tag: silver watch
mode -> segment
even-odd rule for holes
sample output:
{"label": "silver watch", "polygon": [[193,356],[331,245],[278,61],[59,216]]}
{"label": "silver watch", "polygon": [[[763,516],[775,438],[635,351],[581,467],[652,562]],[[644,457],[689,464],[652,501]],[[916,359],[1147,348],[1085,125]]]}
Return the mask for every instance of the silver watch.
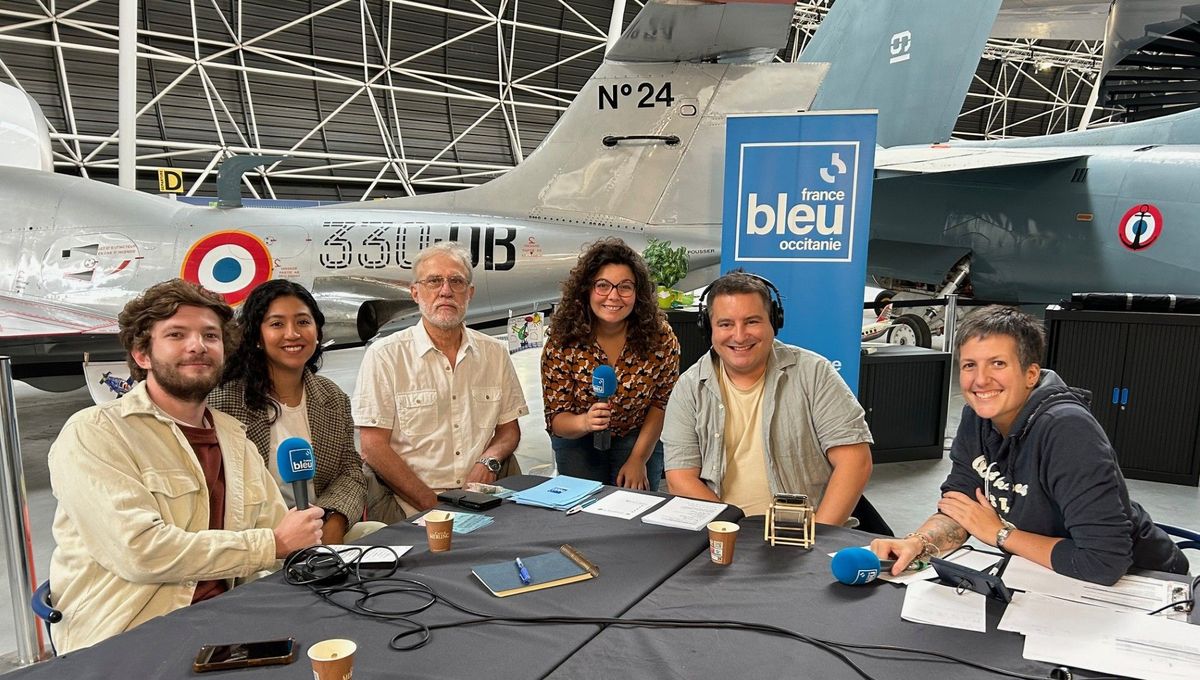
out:
{"label": "silver watch", "polygon": [[1017,528],[1015,526],[1006,520],[1002,520],[1003,525],[997,532],[995,543],[996,547],[1002,550],[1004,549],[1004,545],[1013,531]]}
{"label": "silver watch", "polygon": [[494,474],[498,474],[502,467],[502,462],[493,457],[484,457],[476,461],[480,464],[484,465],[488,470]]}

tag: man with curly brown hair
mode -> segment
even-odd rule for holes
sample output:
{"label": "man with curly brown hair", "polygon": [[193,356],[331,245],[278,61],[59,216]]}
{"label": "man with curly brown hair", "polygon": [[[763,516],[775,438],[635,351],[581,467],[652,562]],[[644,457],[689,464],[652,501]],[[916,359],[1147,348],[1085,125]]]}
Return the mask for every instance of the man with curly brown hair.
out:
{"label": "man with curly brown hair", "polygon": [[236,419],[205,407],[205,399],[220,379],[224,358],[232,345],[232,311],[218,295],[178,278],[152,287],[126,305],[119,316],[120,336],[136,386],[122,398],[80,411],[69,419],[48,454],[52,488],[58,503],[53,528],[56,545],[49,572],[53,605],[64,613],[54,635],[59,653],[85,647],[135,627],[152,618],[223,593],[238,580],[272,568],[279,557],[320,542],[322,509],[287,510],[257,451]]}

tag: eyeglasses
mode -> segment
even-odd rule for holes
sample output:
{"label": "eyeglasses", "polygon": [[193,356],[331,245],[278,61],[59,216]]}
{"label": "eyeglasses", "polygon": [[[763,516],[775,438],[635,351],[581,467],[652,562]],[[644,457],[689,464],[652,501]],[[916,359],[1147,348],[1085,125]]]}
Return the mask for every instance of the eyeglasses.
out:
{"label": "eyeglasses", "polygon": [[448,278],[440,276],[433,276],[414,282],[423,286],[427,291],[432,292],[440,291],[445,284],[448,283],[452,292],[459,293],[466,291],[470,283],[466,278],[459,276],[452,276]]}
{"label": "eyeglasses", "polygon": [[638,289],[632,281],[626,280],[619,283],[614,283],[604,279],[598,279],[593,282],[592,287],[593,291],[599,295],[606,296],[610,294],[615,287],[620,297],[633,297]]}

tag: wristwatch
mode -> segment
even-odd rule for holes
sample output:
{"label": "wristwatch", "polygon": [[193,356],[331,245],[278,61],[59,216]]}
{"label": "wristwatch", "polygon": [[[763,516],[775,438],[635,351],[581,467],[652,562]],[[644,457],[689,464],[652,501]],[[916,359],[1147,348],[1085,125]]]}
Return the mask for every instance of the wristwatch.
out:
{"label": "wristwatch", "polygon": [[1013,524],[1001,518],[1003,525],[997,532],[995,542],[995,546],[1004,551],[1004,544],[1008,539],[1010,535],[1016,528]]}
{"label": "wristwatch", "polygon": [[480,464],[485,466],[488,470],[494,474],[498,474],[500,472],[502,465],[501,461],[493,457],[484,457],[476,461]]}

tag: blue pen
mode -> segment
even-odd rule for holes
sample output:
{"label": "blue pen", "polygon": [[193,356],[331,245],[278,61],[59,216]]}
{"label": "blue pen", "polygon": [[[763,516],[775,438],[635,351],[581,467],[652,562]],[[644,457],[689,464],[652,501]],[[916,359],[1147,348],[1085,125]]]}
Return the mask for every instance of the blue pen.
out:
{"label": "blue pen", "polygon": [[531,579],[528,571],[519,557],[516,557],[514,561],[518,574],[520,580],[523,585],[531,585]]}

